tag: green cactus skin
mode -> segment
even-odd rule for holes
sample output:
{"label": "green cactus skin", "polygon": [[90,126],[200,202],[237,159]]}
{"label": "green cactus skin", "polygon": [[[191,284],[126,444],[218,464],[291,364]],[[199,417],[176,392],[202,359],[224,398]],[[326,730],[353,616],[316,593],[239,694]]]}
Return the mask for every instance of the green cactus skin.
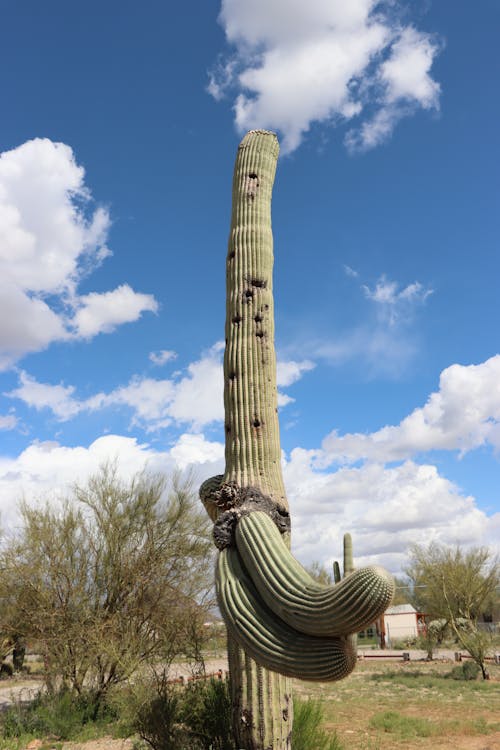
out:
{"label": "green cactus skin", "polygon": [[279,149],[275,134],[265,131],[250,131],[240,143],[234,171],[231,226],[228,245],[226,287],[227,298],[225,335],[227,341],[224,360],[225,452],[226,465],[224,483],[234,483],[237,487],[255,486],[282,508],[288,510],[281,468],[281,453],[277,407],[276,362],[274,347],[273,257],[273,239],[271,225],[271,197]]}
{"label": "green cactus skin", "polygon": [[[219,553],[216,579],[220,606],[228,631],[228,656],[232,690],[234,736],[239,750],[290,750],[293,718],[290,677],[314,680],[337,680],[348,675],[356,663],[356,639],[350,634],[374,612],[381,614],[390,586],[386,576],[372,570],[353,573],[352,544],[347,534],[344,543],[344,576],[352,574],[331,589],[314,588],[287,549],[290,536],[268,528],[274,521],[260,518],[264,509],[286,530],[289,511],[282,478],[277,399],[272,282],[273,242],[271,227],[271,196],[279,148],[276,135],[259,129],[246,134],[239,147],[234,170],[232,211],[226,270],[226,343],[224,359],[225,473],[204,482],[199,495],[210,517],[217,525],[219,547],[226,543],[226,520],[231,534],[236,521],[237,548],[229,546]],[[279,607],[270,607],[274,589],[265,582],[271,571],[273,584],[279,587]]]}
{"label": "green cactus skin", "polygon": [[352,671],[356,662],[356,655],[349,638],[323,638],[307,636],[295,630],[280,619],[264,604],[247,573],[241,564],[238,552],[233,548],[226,548],[219,554],[217,567],[216,582],[219,605],[229,631],[244,647],[246,653],[267,668],[289,676],[311,681],[330,681],[342,679]]}
{"label": "green cactus skin", "polygon": [[[281,469],[281,455],[277,406],[276,365],[274,346],[274,314],[272,289],[273,241],[271,226],[271,198],[279,149],[275,133],[257,130],[247,134],[240,143],[233,173],[232,212],[226,266],[226,309],[224,371],[225,442],[225,475],[205,482],[200,490],[202,501],[211,519],[215,521],[221,511],[232,506],[231,493],[232,488],[256,487],[286,512],[288,508]],[[228,656],[232,695],[234,732],[237,747],[247,750],[290,750],[293,712],[291,681],[284,675],[267,670],[246,653],[229,632]]]}
{"label": "green cactus skin", "polygon": [[[377,619],[389,605],[394,595],[394,580],[380,567],[366,567],[350,573],[339,583],[332,586],[325,586],[317,583],[291,554],[276,526],[266,513],[255,511],[249,515],[241,517],[236,528],[236,544],[243,563],[264,603],[280,618],[293,628],[303,633],[315,636],[344,636],[360,631]],[[352,568],[352,543],[349,564]]]}

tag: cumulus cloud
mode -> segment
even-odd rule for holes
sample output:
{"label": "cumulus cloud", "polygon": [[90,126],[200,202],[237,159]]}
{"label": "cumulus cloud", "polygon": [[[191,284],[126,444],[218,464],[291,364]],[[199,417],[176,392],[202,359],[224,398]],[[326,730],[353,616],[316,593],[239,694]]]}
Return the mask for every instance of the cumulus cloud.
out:
{"label": "cumulus cloud", "polygon": [[145,469],[154,473],[160,472],[170,476],[176,469],[193,478],[193,489],[205,479],[223,470],[223,446],[217,442],[212,443],[201,436],[181,436],[170,450],[159,451],[144,443],[140,443],[134,438],[117,435],[106,435],[95,440],[88,446],[67,447],[56,442],[34,442],[16,457],[0,457],[0,514],[3,531],[13,530],[18,520],[18,504],[21,497],[30,503],[54,501],[68,493],[75,483],[82,484],[105,463],[111,461],[116,462],[119,475],[126,479]]}
{"label": "cumulus cloud", "polygon": [[[395,573],[405,565],[407,546],[412,542],[427,543],[432,540],[453,544],[473,545],[498,542],[495,535],[500,523],[500,515],[489,517],[477,508],[474,498],[465,494],[431,465],[421,465],[408,461],[398,467],[386,468],[379,464],[343,468],[333,472],[320,468],[318,461],[321,452],[296,448],[284,463],[284,476],[289,496],[293,522],[292,540],[294,552],[305,565],[316,559],[328,566],[341,556],[343,532],[353,533],[357,565],[381,563]],[[76,483],[82,483],[106,461],[116,461],[119,474],[126,478],[143,469],[170,475],[176,470],[193,477],[194,489],[206,478],[224,471],[224,447],[222,443],[208,440],[202,433],[179,435],[168,450],[159,450],[134,438],[114,434],[100,437],[87,446],[68,447],[55,442],[34,442],[16,457],[0,457],[0,513],[4,530],[13,530],[17,522],[17,503],[22,496],[30,503],[49,500],[55,502]]]}
{"label": "cumulus cloud", "polygon": [[341,435],[334,431],[323,441],[323,449],[330,460],[353,462],[363,459],[386,462],[403,460],[417,454],[435,450],[454,450],[464,453],[487,444],[496,450],[500,450],[500,355],[496,355],[478,365],[467,365],[453,364],[441,373],[438,391],[431,394],[423,407],[418,407],[397,425],[389,425],[369,434],[354,433]]}
{"label": "cumulus cloud", "polygon": [[271,128],[282,132],[284,153],[296,149],[313,123],[336,124],[353,120],[356,124],[347,135],[347,144],[350,149],[365,149],[376,145],[389,136],[398,120],[418,108],[430,109],[439,107],[439,85],[430,77],[430,69],[440,46],[433,37],[397,20],[397,3],[384,4],[375,0],[359,0],[347,3],[337,0],[312,0],[307,3],[295,0],[222,0],[219,19],[231,49],[227,56],[220,58],[211,73],[208,90],[217,101],[228,95],[233,96],[236,126],[242,131],[253,128]]}
{"label": "cumulus cloud", "polygon": [[412,543],[426,544],[433,540],[449,544],[479,545],[495,539],[494,532],[498,519],[488,516],[478,508],[472,496],[464,495],[458,487],[440,474],[435,466],[427,464],[421,465],[408,461],[399,466],[390,468],[373,463],[354,468],[345,467],[333,472],[321,469],[321,451],[308,451],[295,449],[285,467],[285,480],[288,490],[294,523],[292,539],[295,552],[303,560],[317,559],[329,564],[341,557],[343,533],[348,532],[354,534],[357,565],[380,563],[394,572],[400,571],[405,562],[408,546]]}
{"label": "cumulus cloud", "polygon": [[137,319],[143,311],[156,310],[157,304],[150,295],[137,294],[127,284],[102,294],[93,293],[78,297],[78,285],[81,279],[97,267],[110,253],[106,243],[111,220],[107,209],[93,204],[90,191],[85,184],[84,168],[78,164],[70,146],[47,139],[34,139],[0,155],[0,293],[2,301],[2,314],[0,324],[0,368],[5,369],[25,354],[46,348],[51,342],[74,338],[88,338],[102,332],[109,332],[117,325]]}
{"label": "cumulus cloud", "polygon": [[[66,421],[86,412],[93,412],[107,408],[128,408],[132,414],[132,426],[138,426],[149,432],[158,430],[172,425],[190,425],[191,429],[198,430],[207,425],[222,421],[224,417],[223,398],[222,342],[218,342],[194,362],[190,363],[184,370],[168,379],[157,379],[134,375],[126,385],[120,386],[107,393],[101,392],[80,400],[73,385],[42,383],[24,371],[19,371],[19,386],[4,394],[11,398],[19,399],[36,410],[49,409],[59,421]],[[278,363],[278,383],[283,386],[291,385],[315,366],[310,360],[297,361],[283,360]],[[294,400],[281,392],[278,397],[279,406],[285,406]],[[173,359],[171,352],[162,352],[169,355],[165,360]]]}
{"label": "cumulus cloud", "polygon": [[142,294],[133,291],[128,284],[123,284],[114,290],[103,293],[92,293],[79,297],[76,312],[72,320],[72,325],[76,330],[77,335],[84,338],[91,338],[102,332],[110,333],[120,324],[137,320],[144,311],[158,312],[158,304],[152,295]]}
{"label": "cumulus cloud", "polygon": [[305,372],[311,371],[315,367],[315,363],[308,359],[300,361],[288,360],[278,360],[277,365],[277,387],[286,387],[298,381]]}

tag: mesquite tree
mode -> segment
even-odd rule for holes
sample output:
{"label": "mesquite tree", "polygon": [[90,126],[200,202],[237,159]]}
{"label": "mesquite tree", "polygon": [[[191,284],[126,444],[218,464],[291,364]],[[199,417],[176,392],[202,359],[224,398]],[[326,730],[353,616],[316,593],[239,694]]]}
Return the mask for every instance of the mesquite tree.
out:
{"label": "mesquite tree", "polygon": [[271,226],[271,196],[279,148],[275,134],[260,130],[247,133],[239,147],[233,176],[233,201],[227,260],[226,347],[224,361],[225,446],[226,474],[209,479],[200,487],[200,496],[214,524],[214,539],[219,551],[216,578],[219,605],[228,630],[228,653],[232,688],[234,733],[237,747],[247,750],[284,750],[291,747],[292,713],[290,677],[320,681],[340,679],[350,673],[356,663],[355,634],[382,614],[393,598],[393,580],[379,567],[353,571],[350,537],[345,538],[344,579],[329,587],[315,582],[289,552],[290,518],[282,475],[277,400],[272,283],[273,245]]}

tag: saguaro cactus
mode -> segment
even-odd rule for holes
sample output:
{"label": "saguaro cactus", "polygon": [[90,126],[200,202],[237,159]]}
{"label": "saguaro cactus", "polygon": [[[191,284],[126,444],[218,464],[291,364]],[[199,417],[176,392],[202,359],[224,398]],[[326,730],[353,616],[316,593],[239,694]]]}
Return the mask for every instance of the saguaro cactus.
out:
{"label": "saguaro cactus", "polygon": [[379,567],[353,571],[350,537],[345,538],[344,579],[330,587],[316,584],[289,551],[289,511],[282,478],[277,399],[272,283],[273,243],[271,228],[271,196],[279,148],[275,134],[265,131],[250,131],[240,143],[234,171],[232,213],[227,262],[226,344],[224,364],[225,445],[226,474],[209,479],[200,487],[200,496],[214,524],[214,540],[219,549],[216,580],[219,605],[229,633],[228,649],[237,747],[247,750],[283,750],[291,748],[292,711],[290,677],[322,681],[344,678],[354,667],[356,658],[354,633],[373,621],[386,609],[393,596],[393,580]]}

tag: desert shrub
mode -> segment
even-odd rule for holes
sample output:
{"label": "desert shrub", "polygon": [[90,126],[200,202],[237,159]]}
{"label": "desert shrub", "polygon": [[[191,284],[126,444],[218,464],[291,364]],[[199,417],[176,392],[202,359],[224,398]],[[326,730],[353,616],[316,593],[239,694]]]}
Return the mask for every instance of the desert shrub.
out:
{"label": "desert shrub", "polygon": [[189,728],[193,739],[197,739],[204,750],[234,750],[234,743],[232,737],[232,707],[228,680],[217,680],[213,678],[209,681],[192,683],[184,691],[181,708],[181,719]]}
{"label": "desert shrub", "polygon": [[35,699],[28,703],[20,701],[9,707],[0,717],[0,728],[3,738],[19,737],[25,734],[54,735],[63,740],[73,738],[86,724],[95,723],[103,725],[113,721],[117,718],[116,713],[112,708],[100,700],[96,702],[96,696],[90,692],[76,695],[65,689],[54,694],[39,693]]}
{"label": "desert shrub", "polygon": [[294,698],[294,717],[292,735],[292,750],[343,750],[342,746],[335,732],[331,734],[322,729],[321,725],[323,721],[323,710],[320,702],[312,699],[305,701],[298,698]]}
{"label": "desert shrub", "polygon": [[476,680],[481,670],[479,666],[474,661],[467,661],[453,668],[445,677],[456,680],[471,681]]}
{"label": "desert shrub", "polygon": [[231,727],[231,703],[227,681],[212,680],[191,682],[187,687],[170,684],[165,673],[152,675],[140,684],[135,683],[126,693],[122,692],[120,700],[125,703],[123,713],[127,716],[130,730],[136,732],[154,750],[234,750]]}
{"label": "desert shrub", "polygon": [[10,663],[6,662],[2,662],[0,665],[0,679],[5,679],[12,676],[13,674],[13,667]]}

